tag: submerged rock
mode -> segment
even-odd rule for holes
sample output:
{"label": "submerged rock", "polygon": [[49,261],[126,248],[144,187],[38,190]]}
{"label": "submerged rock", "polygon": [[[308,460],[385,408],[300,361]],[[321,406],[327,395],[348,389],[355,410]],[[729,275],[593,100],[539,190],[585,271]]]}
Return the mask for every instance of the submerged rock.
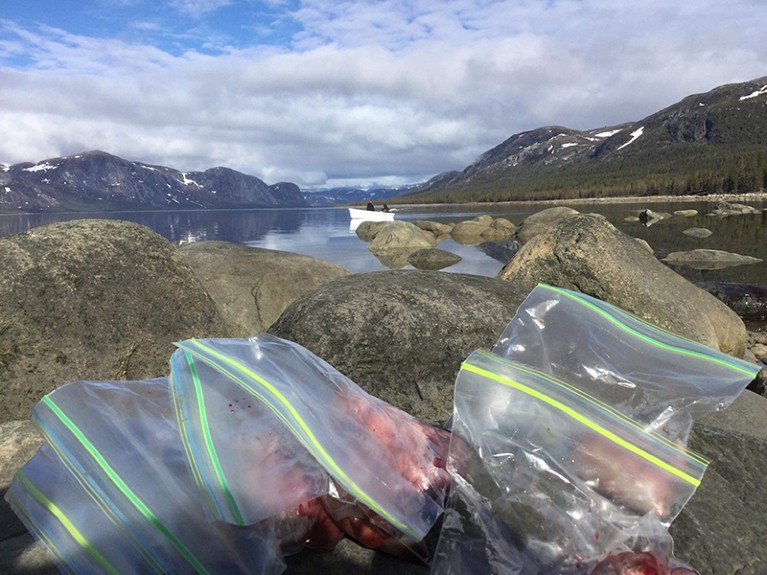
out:
{"label": "submerged rock", "polygon": [[711,236],[713,232],[706,228],[690,228],[683,231],[683,235],[684,234],[691,237],[700,238],[705,238]]}
{"label": "submerged rock", "polygon": [[698,285],[716,297],[736,312],[739,317],[749,321],[767,321],[767,286],[743,284],[728,282],[703,282]]}
{"label": "submerged rock", "polygon": [[671,252],[661,261],[671,264],[681,265],[695,269],[704,270],[712,270],[721,269],[734,266],[761,262],[761,259],[720,250],[708,249],[697,249],[689,251]]}
{"label": "submerged rock", "polygon": [[446,268],[459,262],[463,259],[456,254],[443,250],[435,248],[429,248],[416,251],[410,254],[407,261],[415,268],[425,270],[437,270]]}

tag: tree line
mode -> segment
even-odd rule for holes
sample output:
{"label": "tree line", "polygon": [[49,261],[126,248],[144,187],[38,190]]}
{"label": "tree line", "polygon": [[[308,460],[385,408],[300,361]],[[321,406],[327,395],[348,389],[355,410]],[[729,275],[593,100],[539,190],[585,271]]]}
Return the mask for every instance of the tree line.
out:
{"label": "tree line", "polygon": [[598,160],[549,169],[532,166],[522,166],[505,172],[491,171],[476,173],[469,179],[456,182],[423,194],[414,194],[397,198],[397,203],[448,203],[517,201],[665,195],[679,196],[758,192],[767,190],[767,151],[764,146],[747,145],[733,146],[659,146],[653,150],[644,150],[641,156],[628,156]]}

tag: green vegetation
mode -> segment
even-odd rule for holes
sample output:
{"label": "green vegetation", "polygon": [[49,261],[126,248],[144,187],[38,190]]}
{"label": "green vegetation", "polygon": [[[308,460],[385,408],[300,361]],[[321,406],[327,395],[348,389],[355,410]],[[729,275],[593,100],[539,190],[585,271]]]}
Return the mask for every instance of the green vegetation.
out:
{"label": "green vegetation", "polygon": [[763,145],[748,144],[734,145],[713,145],[701,143],[671,143],[650,149],[644,148],[641,154],[624,154],[556,167],[520,165],[515,168],[500,169],[492,167],[435,190],[398,197],[397,203],[433,203],[488,202],[633,196],[676,195],[697,195],[720,193],[746,193],[762,191],[767,188],[767,148]]}

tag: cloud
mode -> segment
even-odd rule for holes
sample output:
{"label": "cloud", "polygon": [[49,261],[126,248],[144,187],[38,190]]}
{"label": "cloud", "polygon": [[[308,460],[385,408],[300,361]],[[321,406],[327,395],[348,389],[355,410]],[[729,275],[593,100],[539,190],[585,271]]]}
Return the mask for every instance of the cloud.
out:
{"label": "cloud", "polygon": [[[355,1],[305,0],[299,4],[270,0],[268,17],[249,2],[242,15],[263,14],[264,22],[241,17],[234,28],[217,28],[205,15],[238,7],[225,1],[176,2],[175,8],[200,19],[189,29],[176,22],[161,42],[157,21],[145,10],[112,37],[78,34],[53,26],[25,26],[5,20],[0,27],[0,100],[0,161],[14,163],[98,148],[131,159],[193,171],[223,164],[272,182],[283,179],[307,186],[331,182],[417,181],[449,169],[461,169],[481,153],[518,132],[552,124],[585,129],[640,119],[694,92],[766,75],[767,43],[763,42],[765,11],[757,2],[733,0],[725,6],[714,0],[669,3],[659,0],[640,3],[598,0],[535,2],[476,0],[365,0]],[[276,18],[294,24],[296,31],[284,45],[261,42],[253,30]],[[153,35],[132,37],[131,29]]]}
{"label": "cloud", "polygon": [[171,0],[169,3],[172,8],[185,15],[197,18],[201,17],[209,13],[232,4],[234,0]]}

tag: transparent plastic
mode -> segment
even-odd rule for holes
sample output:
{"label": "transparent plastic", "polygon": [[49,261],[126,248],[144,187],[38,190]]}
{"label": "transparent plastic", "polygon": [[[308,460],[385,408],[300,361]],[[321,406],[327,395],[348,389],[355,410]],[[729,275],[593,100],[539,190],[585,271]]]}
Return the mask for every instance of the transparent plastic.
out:
{"label": "transparent plastic", "polygon": [[431,573],[438,575],[487,572],[520,575],[555,573],[562,575],[695,574],[695,570],[674,558],[667,528],[699,486],[708,461],[687,449],[686,440],[693,417],[729,404],[755,376],[758,367],[664,332],[598,300],[550,286],[538,286],[523,303],[492,352],[477,351],[468,357],[457,376],[448,467],[453,481]]}
{"label": "transparent plastic", "polygon": [[[265,334],[246,340],[190,340],[178,343],[179,349],[196,363],[219,372],[219,378],[209,378],[207,386],[236,384],[243,396],[267,406],[273,414],[333,480],[325,503],[336,523],[363,544],[396,553],[401,544],[425,560],[429,552],[419,544],[426,538],[443,512],[449,476],[445,468],[449,441],[449,432],[422,423],[408,414],[368,394],[347,377],[300,345]],[[224,468],[228,477],[248,472],[233,458]]]}
{"label": "transparent plastic", "polygon": [[195,479],[207,511],[212,518],[238,525],[247,525],[255,523],[328,493],[328,476],[324,470],[268,406],[245,391],[237,384],[185,350],[178,349],[171,358],[170,389],[181,441],[192,475]]}
{"label": "transparent plastic", "polygon": [[523,363],[572,384],[670,439],[687,442],[693,420],[706,413],[725,408],[738,396],[759,371],[758,367],[703,345],[667,332],[601,300],[565,289],[541,284],[534,289],[522,304],[492,350],[501,357]]}
{"label": "transparent plastic", "polygon": [[66,385],[45,396],[32,413],[48,444],[17,473],[7,496],[15,511],[54,554],[62,570],[77,573],[244,573],[275,574],[284,571],[285,563],[271,525],[243,528],[221,522],[209,522],[197,500],[198,492],[187,469],[171,407],[167,378],[132,382],[79,382]]}

